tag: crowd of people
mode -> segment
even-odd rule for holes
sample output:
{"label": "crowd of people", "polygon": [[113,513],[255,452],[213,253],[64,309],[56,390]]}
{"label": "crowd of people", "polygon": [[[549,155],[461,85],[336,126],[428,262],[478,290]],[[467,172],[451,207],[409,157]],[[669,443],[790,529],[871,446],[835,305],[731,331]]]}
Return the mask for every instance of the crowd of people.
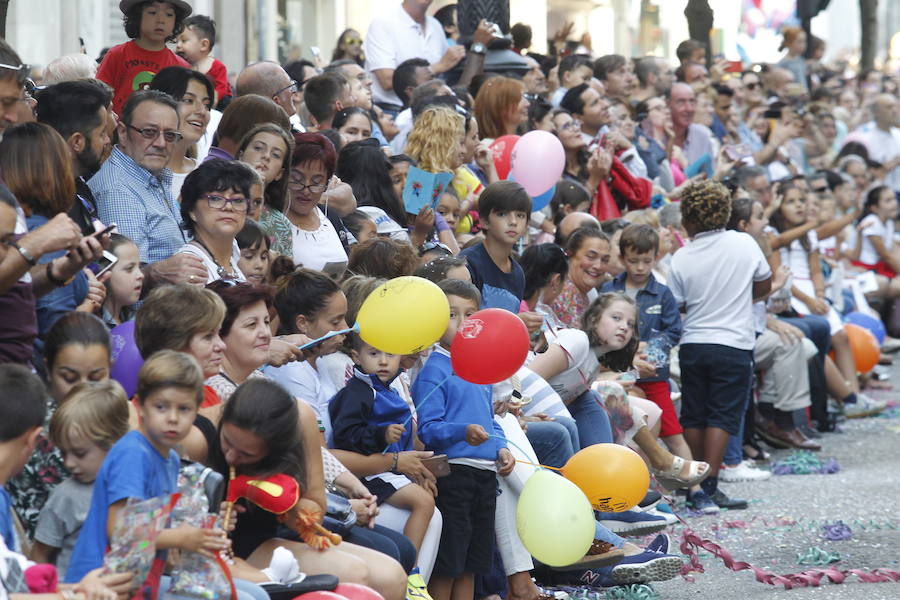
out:
{"label": "crowd of people", "polygon": [[[387,600],[541,599],[554,584],[611,586],[675,578],[683,563],[664,531],[676,521],[670,490],[699,513],[746,509],[748,502],[725,493],[730,482],[754,481],[754,495],[766,495],[768,446],[816,451],[843,419],[874,416],[885,408],[885,382],[859,368],[861,351],[845,325],[847,314],[863,315],[881,327],[884,352],[900,345],[883,331],[900,336],[900,256],[895,234],[900,188],[900,109],[897,77],[872,70],[855,73],[823,63],[825,42],[791,26],[782,30],[784,57],[778,64],[728,64],[691,39],[678,45],[678,65],[660,57],[593,56],[589,36],[573,42],[561,30],[546,55],[529,52],[531,29],[519,22],[505,38],[487,21],[461,39],[454,4],[429,15],[430,0],[406,0],[375,18],[366,32],[343,31],[330,61],[256,62],[231,73],[214,55],[215,23],[182,0],[121,0],[127,42],[110,48],[97,62],[79,54],[60,57],[35,74],[11,46],[0,40],[0,465],[0,595],[48,592],[69,600],[123,600],[145,582],[102,567],[127,502],[175,493],[184,464],[200,463],[223,477],[290,475],[342,543],[324,550],[311,548],[267,510],[240,502],[232,520],[207,528],[172,521],[155,539],[156,550],[228,556],[238,597],[265,599],[273,585],[298,585],[304,575],[328,574],[373,588]],[[594,542],[584,556],[568,566],[536,561],[516,532],[516,502],[536,463],[558,469],[583,448],[601,443],[625,444],[641,454],[656,482],[638,505],[596,514]],[[372,291],[403,275],[437,283],[450,308],[439,341],[422,352],[399,356],[369,344],[351,327]],[[469,317],[484,307],[516,313],[529,331],[532,351],[514,377],[490,386],[471,383],[453,373],[453,339]],[[566,161],[546,206],[509,178],[509,143],[536,129],[556,136]],[[53,564],[63,583],[43,590],[20,571]],[[518,61],[502,73],[484,71],[488,52],[514,52]],[[130,372],[115,361],[132,342],[141,358]],[[423,181],[450,181],[417,205]],[[172,585],[178,562],[170,564],[157,589]],[[645,548],[624,538],[659,533]]]}

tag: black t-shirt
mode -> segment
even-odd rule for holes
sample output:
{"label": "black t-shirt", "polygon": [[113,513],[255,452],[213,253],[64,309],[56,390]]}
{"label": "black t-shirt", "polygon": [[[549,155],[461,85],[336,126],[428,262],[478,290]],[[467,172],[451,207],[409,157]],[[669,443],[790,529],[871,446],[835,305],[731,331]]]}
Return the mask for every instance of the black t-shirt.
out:
{"label": "black t-shirt", "polygon": [[463,250],[460,254],[466,257],[473,284],[478,288],[482,295],[482,301],[481,308],[503,308],[517,315],[524,294],[525,286],[524,272],[519,264],[510,257],[511,273],[506,273],[500,270],[487,252],[482,242]]}

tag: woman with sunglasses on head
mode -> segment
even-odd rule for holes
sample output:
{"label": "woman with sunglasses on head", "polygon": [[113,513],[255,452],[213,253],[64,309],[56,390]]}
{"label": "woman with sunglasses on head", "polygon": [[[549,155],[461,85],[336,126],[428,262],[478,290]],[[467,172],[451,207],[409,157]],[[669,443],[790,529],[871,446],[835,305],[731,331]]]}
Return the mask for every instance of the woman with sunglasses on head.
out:
{"label": "woman with sunglasses on head", "polygon": [[210,111],[215,97],[213,84],[206,76],[189,68],[178,66],[171,66],[163,69],[156,74],[150,84],[149,89],[165,92],[178,101],[179,131],[181,138],[175,142],[171,157],[166,166],[173,172],[172,194],[177,200],[181,188],[188,174],[197,168],[198,162],[195,145],[204,135],[210,119]]}
{"label": "woman with sunglasses on head", "polygon": [[201,258],[208,274],[206,281],[196,282],[201,286],[220,279],[246,281],[237,264],[240,257],[240,251],[234,237],[243,229],[250,206],[250,189],[256,179],[253,171],[242,162],[212,159],[203,163],[187,177],[182,188],[182,200],[181,205],[182,227],[192,235],[192,240],[180,248],[177,252],[193,254]]}
{"label": "woman with sunglasses on head", "polygon": [[364,66],[364,59],[362,47],[363,41],[359,32],[354,29],[350,28],[343,31],[339,37],[332,56],[332,61],[342,60],[347,59],[352,60],[361,66]]}

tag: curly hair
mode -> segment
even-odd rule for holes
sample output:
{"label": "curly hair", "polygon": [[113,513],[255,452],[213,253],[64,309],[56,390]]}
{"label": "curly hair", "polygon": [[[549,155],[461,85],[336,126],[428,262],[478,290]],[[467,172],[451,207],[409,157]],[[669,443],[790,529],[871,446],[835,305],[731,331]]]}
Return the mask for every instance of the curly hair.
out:
{"label": "curly hair", "polygon": [[[587,334],[591,348],[599,347],[601,343],[595,331],[595,326],[606,310],[615,302],[621,301],[631,305],[637,312],[635,300],[621,292],[610,292],[602,294],[595,299],[585,312],[582,318],[582,330]],[[610,352],[598,357],[601,364],[614,371],[622,372],[631,368],[639,343],[639,331],[635,325],[631,339],[623,348]]]}
{"label": "curly hair", "polygon": [[689,222],[695,228],[697,233],[725,228],[729,220],[731,212],[731,197],[727,189],[718,182],[706,180],[691,184],[682,192],[681,209],[683,222]]}
{"label": "curly hair", "polygon": [[451,165],[455,162],[454,155],[458,152],[460,140],[464,135],[464,118],[450,107],[437,105],[429,107],[422,112],[416,120],[407,142],[406,153],[415,160],[420,169],[430,172],[445,172],[454,170]]}

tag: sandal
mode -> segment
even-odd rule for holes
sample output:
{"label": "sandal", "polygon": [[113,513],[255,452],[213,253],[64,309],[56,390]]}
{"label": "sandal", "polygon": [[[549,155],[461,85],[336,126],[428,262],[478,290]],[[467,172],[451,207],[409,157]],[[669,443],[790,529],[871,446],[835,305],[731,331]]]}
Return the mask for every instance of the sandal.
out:
{"label": "sandal", "polygon": [[651,467],[650,470],[660,484],[668,489],[688,488],[698,484],[706,478],[709,474],[709,465],[705,463],[697,461],[690,461],[689,470],[689,476],[686,478],[681,477],[680,474],[685,464],[685,460],[681,457],[677,456],[673,456],[672,465],[667,469],[658,470]]}

